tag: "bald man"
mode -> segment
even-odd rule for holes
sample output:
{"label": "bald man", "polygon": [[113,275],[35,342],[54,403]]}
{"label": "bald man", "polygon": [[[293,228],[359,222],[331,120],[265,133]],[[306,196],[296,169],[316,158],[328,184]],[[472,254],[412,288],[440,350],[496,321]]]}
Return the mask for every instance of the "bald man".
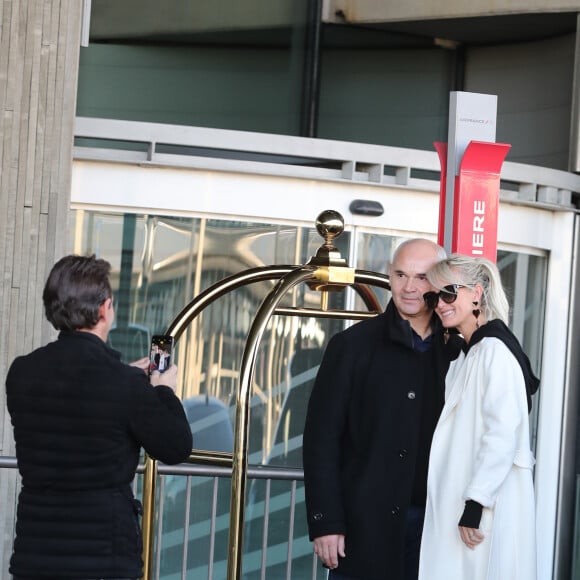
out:
{"label": "bald man", "polygon": [[433,264],[446,257],[444,249],[427,239],[411,239],[399,244],[388,267],[392,297],[384,313],[355,325],[333,337],[326,348],[309,403],[303,442],[306,503],[310,539],[314,542],[314,551],[329,570],[329,580],[416,580],[426,494],[428,456],[433,432],[444,402],[444,380],[450,361],[458,355],[460,344],[457,336],[448,341],[439,320],[425,305],[422,295],[432,289],[425,275]]}

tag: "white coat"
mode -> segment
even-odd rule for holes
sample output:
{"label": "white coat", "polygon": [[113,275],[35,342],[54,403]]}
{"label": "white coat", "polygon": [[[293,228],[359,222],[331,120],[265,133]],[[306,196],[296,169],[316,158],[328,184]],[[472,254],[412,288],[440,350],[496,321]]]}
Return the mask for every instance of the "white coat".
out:
{"label": "white coat", "polygon": [[[535,580],[537,576],[534,497],[532,471],[534,459],[530,449],[528,412],[524,377],[518,362],[504,343],[496,337],[485,337],[452,363],[446,378],[446,402],[434,434],[430,455],[426,512],[421,548],[419,580]],[[480,529],[486,539],[473,550],[469,549],[460,539],[458,524],[467,498],[484,505]]]}

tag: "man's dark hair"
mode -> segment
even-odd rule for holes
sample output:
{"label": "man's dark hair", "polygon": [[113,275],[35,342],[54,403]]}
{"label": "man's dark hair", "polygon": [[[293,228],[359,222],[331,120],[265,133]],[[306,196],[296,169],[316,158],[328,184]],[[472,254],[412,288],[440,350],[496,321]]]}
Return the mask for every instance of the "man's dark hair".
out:
{"label": "man's dark hair", "polygon": [[107,298],[112,297],[112,291],[109,280],[111,265],[106,260],[98,259],[93,255],[88,257],[73,255],[69,255],[59,260],[53,267],[49,275],[43,291],[43,300],[46,317],[57,330],[77,330],[83,328],[93,328],[99,320],[99,308]]}

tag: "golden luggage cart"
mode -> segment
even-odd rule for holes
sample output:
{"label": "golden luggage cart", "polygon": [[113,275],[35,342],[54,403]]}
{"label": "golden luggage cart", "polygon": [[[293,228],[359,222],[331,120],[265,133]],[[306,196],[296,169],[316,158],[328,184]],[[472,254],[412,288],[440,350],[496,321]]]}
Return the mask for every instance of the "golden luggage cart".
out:
{"label": "golden luggage cart", "polygon": [[[292,316],[336,318],[353,320],[375,316],[381,312],[382,308],[370,286],[390,289],[388,277],[383,274],[350,268],[332,241],[344,231],[344,221],[341,215],[333,210],[326,210],[316,218],[316,228],[325,241],[314,256],[306,264],[297,266],[281,265],[267,266],[246,270],[222,280],[198,295],[179,313],[166,332],[177,341],[191,322],[210,304],[228,292],[251,283],[269,280],[278,280],[262,302],[250,327],[242,357],[236,402],[233,453],[193,450],[187,462],[232,468],[232,473],[228,551],[227,580],[240,580],[242,571],[243,531],[248,459],[249,424],[251,389],[257,351],[267,324],[274,314]],[[143,540],[144,580],[151,580],[152,572],[157,465],[156,460],[146,456],[143,486]],[[320,292],[320,308],[277,307],[281,300],[288,292],[300,283],[307,283],[310,288]],[[353,287],[367,307],[366,311],[332,310],[328,308],[328,291],[341,290],[348,286]]]}

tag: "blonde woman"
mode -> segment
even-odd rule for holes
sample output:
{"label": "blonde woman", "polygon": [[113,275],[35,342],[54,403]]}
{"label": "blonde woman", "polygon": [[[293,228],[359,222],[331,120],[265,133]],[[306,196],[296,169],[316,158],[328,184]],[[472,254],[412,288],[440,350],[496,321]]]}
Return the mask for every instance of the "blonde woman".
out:
{"label": "blonde woman", "polygon": [[429,461],[427,504],[420,559],[419,580],[498,580],[502,579],[535,580],[537,574],[533,477],[534,458],[530,449],[528,416],[531,405],[531,395],[537,390],[539,382],[532,372],[529,361],[515,337],[507,327],[509,307],[496,265],[489,260],[458,255],[453,256],[434,265],[427,274],[428,280],[437,290],[423,295],[427,306],[434,308],[446,329],[455,328],[465,339],[463,351],[451,365],[446,377],[445,404],[434,434]]}

